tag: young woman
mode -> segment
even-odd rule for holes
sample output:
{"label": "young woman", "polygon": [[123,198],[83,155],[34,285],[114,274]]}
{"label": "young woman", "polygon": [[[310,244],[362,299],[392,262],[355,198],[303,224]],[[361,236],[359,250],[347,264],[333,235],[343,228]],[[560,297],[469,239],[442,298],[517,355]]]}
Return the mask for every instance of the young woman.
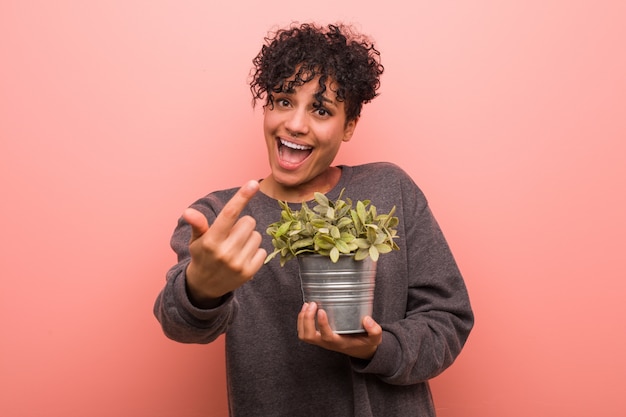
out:
{"label": "young woman", "polygon": [[[208,343],[225,333],[230,416],[322,416],[327,417],[366,416],[435,416],[428,380],[448,368],[459,354],[473,326],[473,315],[465,285],[451,252],[422,192],[408,175],[394,164],[378,162],[357,166],[333,166],[333,161],[342,143],[350,140],[358,123],[362,106],[376,97],[383,68],[372,41],[347,26],[304,24],[277,31],[269,36],[254,62],[251,89],[255,100],[264,100],[264,133],[271,173],[260,181],[250,181],[242,187],[212,192],[191,205],[183,214],[170,241],[179,261],[168,271],[166,284],[156,300],[154,311],[168,337],[184,343]],[[314,304],[303,304],[296,262],[280,267],[278,262],[262,263],[273,245],[264,230],[281,216],[277,200],[291,202],[296,209],[302,201],[311,200],[314,192],[322,192],[336,200],[341,190],[354,201],[371,199],[382,213],[397,206],[399,249],[378,260],[373,314],[363,319],[364,334],[341,335],[331,332],[325,312]]]}

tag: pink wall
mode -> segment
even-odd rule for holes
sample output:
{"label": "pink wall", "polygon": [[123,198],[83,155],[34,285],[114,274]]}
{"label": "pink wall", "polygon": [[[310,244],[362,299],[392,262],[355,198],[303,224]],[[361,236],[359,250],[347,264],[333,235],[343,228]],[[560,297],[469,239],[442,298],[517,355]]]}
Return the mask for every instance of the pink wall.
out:
{"label": "pink wall", "polygon": [[338,163],[391,160],[404,167],[425,190],[464,271],[476,311],[477,324],[465,351],[450,370],[432,382],[441,417],[614,416],[626,410],[626,360],[624,243],[626,201],[626,55],[624,51],[626,6],[620,1],[430,1],[402,2],[324,1],[309,5],[270,0],[255,5],[234,1],[218,8],[205,1],[36,1],[0,3],[0,164],[3,285],[0,291],[0,416],[226,416],[222,345],[188,346],[166,340],[152,316],[152,303],[174,258],[167,243],[177,217],[188,203],[212,189],[234,186],[267,173],[260,128],[261,111],[252,111],[246,81],[251,60],[269,26],[307,19],[354,21],[378,40],[386,68],[380,97],[367,107],[355,137],[342,151]]}

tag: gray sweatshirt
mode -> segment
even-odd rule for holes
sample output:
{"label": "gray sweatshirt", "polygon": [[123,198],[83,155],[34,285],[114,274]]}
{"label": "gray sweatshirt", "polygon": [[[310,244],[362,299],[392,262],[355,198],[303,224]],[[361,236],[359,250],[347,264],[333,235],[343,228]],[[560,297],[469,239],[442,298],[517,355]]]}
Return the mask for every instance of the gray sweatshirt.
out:
{"label": "gray sweatshirt", "polygon": [[[395,165],[388,163],[374,163],[353,167],[343,166],[340,182],[327,195],[333,201],[345,187],[344,196],[356,201],[370,199],[380,213],[389,212],[395,204],[399,221],[397,243],[401,249],[381,256],[378,261],[373,317],[383,328],[382,342],[371,361],[360,360],[301,342],[297,336],[296,321],[303,302],[296,261],[292,260],[281,268],[277,258],[263,266],[251,281],[224,297],[222,304],[214,309],[198,309],[191,304],[185,290],[185,270],[190,261],[188,247],[191,234],[190,227],[181,218],[172,236],[171,245],[178,257],[178,263],[169,270],[165,286],[156,300],[154,312],[168,338],[185,343],[208,343],[225,333],[229,409],[232,417],[314,416],[327,417],[382,417],[435,416],[435,410],[427,381],[448,368],[459,354],[473,326],[474,319],[465,285],[452,254],[423,194],[408,175]],[[263,239],[262,245],[269,253],[273,248],[265,229],[280,218],[280,208],[277,201],[257,192],[242,214],[254,217]],[[237,188],[211,193],[190,206],[206,214],[210,225]]]}

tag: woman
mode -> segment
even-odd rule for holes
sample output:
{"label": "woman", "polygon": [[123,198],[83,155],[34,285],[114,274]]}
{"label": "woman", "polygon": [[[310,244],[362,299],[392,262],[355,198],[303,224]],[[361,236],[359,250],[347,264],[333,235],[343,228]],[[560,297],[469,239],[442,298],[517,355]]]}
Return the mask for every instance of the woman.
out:
{"label": "woman", "polygon": [[[195,202],[184,212],[170,241],[179,262],[168,271],[166,284],[155,302],[155,313],[168,337],[186,343],[208,343],[225,333],[230,415],[237,416],[435,416],[435,411],[427,381],[449,367],[460,352],[473,325],[473,315],[464,282],[448,246],[418,186],[398,167],[388,163],[374,163],[351,167],[331,165],[342,143],[351,139],[358,123],[362,106],[376,97],[382,68],[378,52],[368,38],[342,25],[305,24],[280,30],[269,36],[254,62],[251,89],[255,100],[264,100],[264,133],[271,173],[259,182],[251,181],[240,188],[213,192]],[[396,206],[399,223],[397,244],[402,249],[382,256],[378,262],[373,314],[363,319],[364,335],[341,335],[331,332],[326,314],[313,303],[303,305],[296,263],[280,267],[277,262],[262,263],[272,246],[270,237],[261,232],[280,217],[279,199],[298,206],[302,201],[311,200],[316,191],[336,200],[341,190],[353,200],[371,199],[382,213]]]}

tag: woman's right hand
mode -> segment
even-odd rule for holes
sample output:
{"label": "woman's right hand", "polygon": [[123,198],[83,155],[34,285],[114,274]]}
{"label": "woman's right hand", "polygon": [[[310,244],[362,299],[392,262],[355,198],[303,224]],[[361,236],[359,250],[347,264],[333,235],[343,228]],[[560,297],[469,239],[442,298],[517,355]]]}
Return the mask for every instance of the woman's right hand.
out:
{"label": "woman's right hand", "polygon": [[189,245],[191,261],[186,270],[188,294],[193,304],[199,307],[213,307],[221,297],[239,287],[252,278],[262,265],[267,254],[260,246],[262,238],[259,232],[255,230],[256,220],[250,216],[239,217],[243,209],[260,188],[257,181],[249,181],[229,200],[210,227],[205,216],[197,210],[188,207],[183,214],[183,218],[192,226],[192,235]]}

